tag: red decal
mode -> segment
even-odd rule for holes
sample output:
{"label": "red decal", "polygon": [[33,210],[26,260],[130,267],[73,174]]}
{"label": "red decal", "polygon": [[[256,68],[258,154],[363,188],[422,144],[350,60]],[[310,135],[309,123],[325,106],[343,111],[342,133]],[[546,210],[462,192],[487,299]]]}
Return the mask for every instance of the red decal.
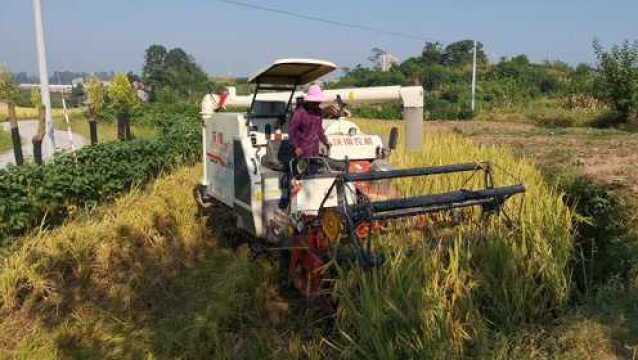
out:
{"label": "red decal", "polygon": [[209,152],[208,154],[207,152],[207,158],[211,161],[219,164],[222,166],[226,166],[225,163],[224,159],[220,157],[221,156]]}

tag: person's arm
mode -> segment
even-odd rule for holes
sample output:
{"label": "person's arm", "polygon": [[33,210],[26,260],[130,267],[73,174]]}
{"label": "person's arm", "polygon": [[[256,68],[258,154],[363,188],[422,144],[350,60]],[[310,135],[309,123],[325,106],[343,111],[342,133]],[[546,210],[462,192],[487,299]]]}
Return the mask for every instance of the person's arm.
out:
{"label": "person's arm", "polygon": [[323,125],[323,119],[321,119],[319,125],[318,133],[320,141],[327,147],[329,148],[330,146],[330,144],[325,134],[325,131]]}

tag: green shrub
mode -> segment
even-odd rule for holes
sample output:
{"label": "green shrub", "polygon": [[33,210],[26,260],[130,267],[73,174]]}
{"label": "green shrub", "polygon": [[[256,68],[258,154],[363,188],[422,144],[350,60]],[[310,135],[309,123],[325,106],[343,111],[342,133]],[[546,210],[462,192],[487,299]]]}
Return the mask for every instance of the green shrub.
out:
{"label": "green shrub", "polygon": [[537,125],[547,127],[572,127],[576,125],[578,121],[573,112],[563,110],[554,108],[540,108],[542,109],[537,109],[528,113],[528,117],[530,117]]}
{"label": "green shrub", "polygon": [[144,184],[162,172],[184,163],[194,162],[199,156],[200,146],[200,134],[195,122],[197,118],[181,115],[172,115],[156,121],[163,124],[158,139],[107,143],[80,149],[74,154],[62,154],[43,166],[30,165],[22,167],[11,167],[5,170],[0,170],[0,244],[7,241],[10,236],[21,235],[38,226],[48,226],[58,224],[77,208],[92,207],[101,201],[109,200],[136,185]]}
{"label": "green shrub", "polygon": [[172,122],[176,120],[183,122],[184,118],[179,119],[165,116],[167,114],[182,114],[188,119],[197,119],[199,116],[199,108],[193,104],[185,102],[170,102],[166,103],[158,102],[154,102],[156,103],[144,105],[143,109],[131,118],[131,123],[139,126],[158,127],[162,128],[172,126]]}
{"label": "green shrub", "polygon": [[425,109],[427,112],[427,118],[434,120],[460,120],[471,119],[473,115],[469,105],[464,102],[459,103],[454,100],[450,100],[437,98],[433,98],[425,100]]}
{"label": "green shrub", "polygon": [[638,267],[638,240],[632,229],[631,216],[631,208],[622,198],[600,185],[583,176],[563,175],[556,180],[565,193],[566,203],[573,208],[578,216],[574,221],[575,233],[575,256],[573,260],[574,278],[577,289],[583,292],[587,292],[606,283],[615,276],[624,279],[629,278]]}
{"label": "green shrub", "polygon": [[621,45],[613,46],[608,52],[595,40],[594,49],[599,65],[599,71],[598,76],[595,81],[594,93],[597,98],[607,102],[620,114],[622,119],[626,122],[630,120],[638,111],[638,41],[631,43],[627,40]]}
{"label": "green shrub", "polygon": [[401,104],[395,103],[390,104],[361,106],[353,108],[352,111],[353,116],[360,118],[394,120],[402,118],[402,111]]}

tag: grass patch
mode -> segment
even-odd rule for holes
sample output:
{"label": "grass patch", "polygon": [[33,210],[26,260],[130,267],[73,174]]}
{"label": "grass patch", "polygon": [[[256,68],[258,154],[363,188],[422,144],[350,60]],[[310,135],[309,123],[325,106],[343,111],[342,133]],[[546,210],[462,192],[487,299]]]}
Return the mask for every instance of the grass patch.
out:
{"label": "grass patch", "polygon": [[578,107],[568,108],[563,105],[560,99],[544,98],[539,98],[523,105],[516,105],[505,108],[493,108],[483,110],[474,118],[481,121],[516,122],[529,123],[544,127],[554,128],[569,127],[603,127],[612,121],[607,119],[614,116],[605,108],[587,107]]}
{"label": "grass patch", "polygon": [[275,268],[269,260],[252,260],[244,246],[235,251],[217,245],[238,240],[232,219],[227,212],[215,208],[208,220],[198,211],[191,192],[201,171],[201,166],[182,169],[157,181],[146,191],[134,191],[115,202],[51,232],[44,232],[22,239],[6,256],[0,268],[0,346],[4,356],[11,358],[295,358],[320,358],[326,347],[321,341],[321,320],[314,314],[280,297],[272,284]]}
{"label": "grass patch", "polygon": [[[16,107],[16,116],[18,120],[24,120],[29,119],[34,120],[38,118],[38,110],[34,108],[20,107]],[[6,107],[0,107],[0,122],[8,120],[8,113]],[[62,116],[62,109],[54,108],[52,110],[52,116],[57,117]],[[78,109],[71,109],[72,112],[81,111]]]}
{"label": "grass patch", "polygon": [[3,152],[8,150],[12,148],[12,142],[10,133],[6,131],[2,128],[0,128],[0,152]]}

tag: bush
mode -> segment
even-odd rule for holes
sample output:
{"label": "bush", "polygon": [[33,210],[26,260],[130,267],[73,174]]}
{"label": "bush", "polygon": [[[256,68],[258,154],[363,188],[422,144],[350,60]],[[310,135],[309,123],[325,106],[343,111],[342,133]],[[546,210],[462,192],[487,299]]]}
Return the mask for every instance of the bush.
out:
{"label": "bush", "polygon": [[10,236],[21,235],[38,226],[51,226],[61,222],[77,208],[92,207],[98,203],[112,198],[136,185],[144,184],[162,172],[184,163],[189,163],[198,159],[200,148],[200,135],[195,122],[197,118],[176,116],[166,116],[156,122],[164,124],[157,139],[107,143],[81,149],[74,154],[62,154],[43,166],[30,165],[22,167],[11,167],[5,170],[0,170],[0,244],[5,243]]}
{"label": "bush", "polygon": [[582,176],[571,176],[569,174],[558,177],[557,182],[564,192],[567,204],[573,208],[578,216],[575,220],[575,256],[573,262],[574,278],[577,289],[583,292],[589,292],[595,287],[603,285],[613,278],[628,279],[638,267],[638,240],[632,229],[632,218],[630,206],[620,197],[607,189]]}
{"label": "bush", "polygon": [[[165,116],[165,114],[182,114],[188,119],[195,119],[199,118],[199,107],[193,104],[185,102],[169,102],[165,103],[159,102],[151,104],[147,104],[136,114],[131,118],[131,123],[135,125],[142,126],[165,128],[174,125],[172,122],[179,119]],[[178,121],[183,122],[183,118]]]}
{"label": "bush", "polygon": [[395,103],[390,104],[362,106],[353,108],[352,111],[353,116],[361,118],[378,119],[391,120],[402,119],[402,109],[401,104]]}
{"label": "bush", "polygon": [[554,108],[542,108],[529,112],[528,116],[533,120],[534,120],[537,125],[547,127],[573,127],[578,123],[578,119],[573,112],[568,111]]}
{"label": "bush", "polygon": [[594,42],[594,48],[599,64],[599,75],[595,81],[595,95],[600,99],[609,103],[617,112],[621,114],[624,121],[629,121],[631,117],[638,113],[638,41],[632,43],[626,41],[620,46],[613,46],[610,51],[605,51],[598,42]]}
{"label": "bush", "polygon": [[454,101],[443,99],[432,98],[430,99],[426,99],[425,104],[425,109],[427,112],[426,118],[434,120],[463,120],[472,118],[473,114],[468,104],[462,103],[458,103]]}

